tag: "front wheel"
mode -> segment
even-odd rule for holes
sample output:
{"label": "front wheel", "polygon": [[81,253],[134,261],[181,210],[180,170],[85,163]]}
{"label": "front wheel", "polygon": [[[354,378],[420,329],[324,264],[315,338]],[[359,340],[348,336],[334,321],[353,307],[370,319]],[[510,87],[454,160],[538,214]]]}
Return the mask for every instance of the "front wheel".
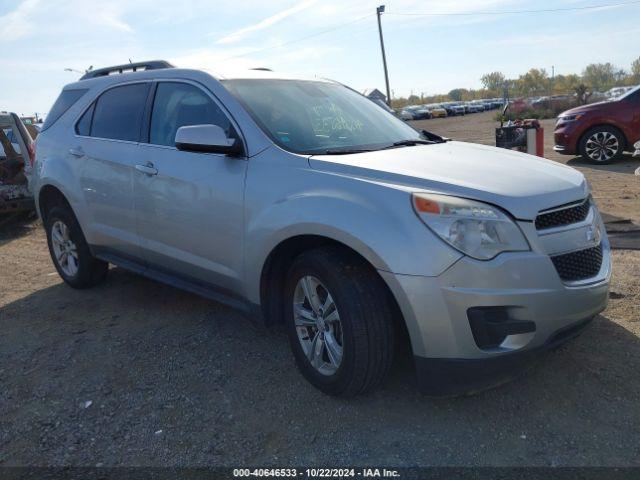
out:
{"label": "front wheel", "polygon": [[596,164],[609,164],[621,157],[624,149],[625,141],[623,136],[616,128],[605,126],[591,128],[585,133],[581,140],[579,149],[582,156],[586,161]]}
{"label": "front wheel", "polygon": [[286,326],[292,350],[299,370],[310,383],[327,394],[348,397],[371,391],[380,385],[388,373],[393,359],[394,347],[393,309],[389,293],[376,271],[356,256],[337,247],[323,247],[302,254],[295,260],[288,273],[285,288]]}

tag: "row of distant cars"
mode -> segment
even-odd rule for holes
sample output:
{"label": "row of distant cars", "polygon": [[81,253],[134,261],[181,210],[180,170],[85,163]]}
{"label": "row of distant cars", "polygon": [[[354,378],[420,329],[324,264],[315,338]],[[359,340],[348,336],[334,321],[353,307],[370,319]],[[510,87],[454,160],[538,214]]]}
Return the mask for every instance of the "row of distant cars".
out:
{"label": "row of distant cars", "polygon": [[396,111],[397,115],[404,120],[421,120],[435,118],[442,118],[450,116],[455,116],[481,112],[502,108],[504,104],[503,99],[492,99],[478,100],[466,102],[448,102],[436,104],[410,105]]}

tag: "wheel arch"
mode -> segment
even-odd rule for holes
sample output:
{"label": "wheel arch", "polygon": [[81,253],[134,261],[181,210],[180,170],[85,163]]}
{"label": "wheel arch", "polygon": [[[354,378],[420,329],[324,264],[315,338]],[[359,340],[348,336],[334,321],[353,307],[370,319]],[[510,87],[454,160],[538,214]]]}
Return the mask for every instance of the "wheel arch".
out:
{"label": "wheel arch", "polygon": [[614,129],[619,132],[624,142],[623,149],[624,150],[628,147],[629,141],[625,133],[624,129],[614,123],[610,122],[602,122],[597,124],[593,125],[586,129],[580,134],[577,145],[580,152],[578,153],[582,154],[582,146],[587,134],[595,129],[605,127]]}
{"label": "wheel arch", "polygon": [[51,184],[45,184],[39,190],[37,200],[39,214],[43,222],[46,222],[47,216],[51,209],[57,206],[63,206],[73,211],[70,203],[66,195],[57,187]]}
{"label": "wheel arch", "polygon": [[285,276],[294,259],[305,251],[326,246],[333,246],[343,249],[370,267],[371,273],[377,277],[386,290],[394,312],[393,319],[401,343],[410,346],[409,337],[404,317],[392,290],[377,270],[373,263],[356,249],[338,240],[323,235],[311,234],[302,234],[289,237],[281,241],[271,250],[262,267],[260,278],[260,296],[261,314],[267,326],[274,326],[282,323],[284,316],[284,304],[283,304]]}

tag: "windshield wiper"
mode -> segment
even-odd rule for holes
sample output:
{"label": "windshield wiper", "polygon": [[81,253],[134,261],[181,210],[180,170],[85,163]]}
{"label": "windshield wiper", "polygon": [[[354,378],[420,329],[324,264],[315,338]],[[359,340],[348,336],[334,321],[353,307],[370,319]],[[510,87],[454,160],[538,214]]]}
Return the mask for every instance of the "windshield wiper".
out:
{"label": "windshield wiper", "polygon": [[424,130],[419,133],[425,138],[407,139],[394,142],[393,144],[378,148],[366,149],[349,148],[339,149],[329,149],[324,151],[323,154],[330,155],[343,155],[369,152],[402,147],[408,146],[425,145],[430,145],[440,143],[445,143],[451,139],[446,138]]}
{"label": "windshield wiper", "polygon": [[343,155],[370,152],[375,150],[367,149],[328,149],[323,152],[323,154],[330,155]]}
{"label": "windshield wiper", "polygon": [[427,144],[433,144],[437,142],[435,142],[430,140],[414,139],[408,139],[406,140],[402,140],[395,142],[390,146],[388,147],[401,146],[411,146]]}
{"label": "windshield wiper", "polygon": [[407,147],[419,145],[430,145],[438,142],[426,140],[418,139],[407,139],[403,140],[397,141],[390,145],[381,148],[382,150],[403,147],[407,146]]}
{"label": "windshield wiper", "polygon": [[426,138],[416,139],[409,139],[397,141],[390,145],[382,148],[385,149],[389,149],[399,147],[407,146],[426,145],[430,145],[440,143],[446,143],[449,139],[440,136],[424,130],[419,133]]}

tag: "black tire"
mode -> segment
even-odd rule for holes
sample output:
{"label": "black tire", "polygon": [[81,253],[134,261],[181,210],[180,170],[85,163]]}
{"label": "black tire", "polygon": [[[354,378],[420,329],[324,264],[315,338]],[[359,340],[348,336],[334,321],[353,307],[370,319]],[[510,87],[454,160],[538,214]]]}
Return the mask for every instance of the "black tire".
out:
{"label": "black tire", "polygon": [[[97,259],[92,256],[83,233],[74,214],[69,208],[59,206],[54,208],[46,215],[46,226],[47,242],[52,260],[57,271],[63,280],[72,287],[78,289],[84,289],[97,285],[105,279],[108,271],[108,263]],[[70,240],[75,244],[78,259],[77,262],[77,272],[71,276],[65,272],[63,268],[59,263],[54,250],[52,239],[52,231],[53,227],[56,222],[61,222],[68,227]]]}
{"label": "black tire", "polygon": [[[621,158],[625,148],[626,140],[624,136],[619,130],[614,127],[606,126],[598,126],[590,129],[582,135],[579,145],[579,152],[583,159],[588,162],[594,164],[605,165],[610,164]],[[594,151],[588,151],[588,142],[592,139],[600,137],[604,139],[606,137],[614,136],[617,143],[617,147],[614,151],[614,153],[609,156],[610,149],[603,149],[606,153],[601,160],[596,159]]]}
{"label": "black tire", "polygon": [[[291,346],[298,368],[306,379],[320,390],[329,395],[349,397],[369,392],[380,386],[388,373],[394,357],[394,331],[393,316],[395,311],[389,291],[373,268],[351,253],[339,247],[320,247],[304,253],[295,259],[287,275],[285,286],[285,323]],[[341,364],[332,375],[323,374],[314,368],[304,352],[296,330],[293,308],[294,293],[300,279],[309,275],[317,278],[330,292],[339,313],[342,333],[343,354]]]}

